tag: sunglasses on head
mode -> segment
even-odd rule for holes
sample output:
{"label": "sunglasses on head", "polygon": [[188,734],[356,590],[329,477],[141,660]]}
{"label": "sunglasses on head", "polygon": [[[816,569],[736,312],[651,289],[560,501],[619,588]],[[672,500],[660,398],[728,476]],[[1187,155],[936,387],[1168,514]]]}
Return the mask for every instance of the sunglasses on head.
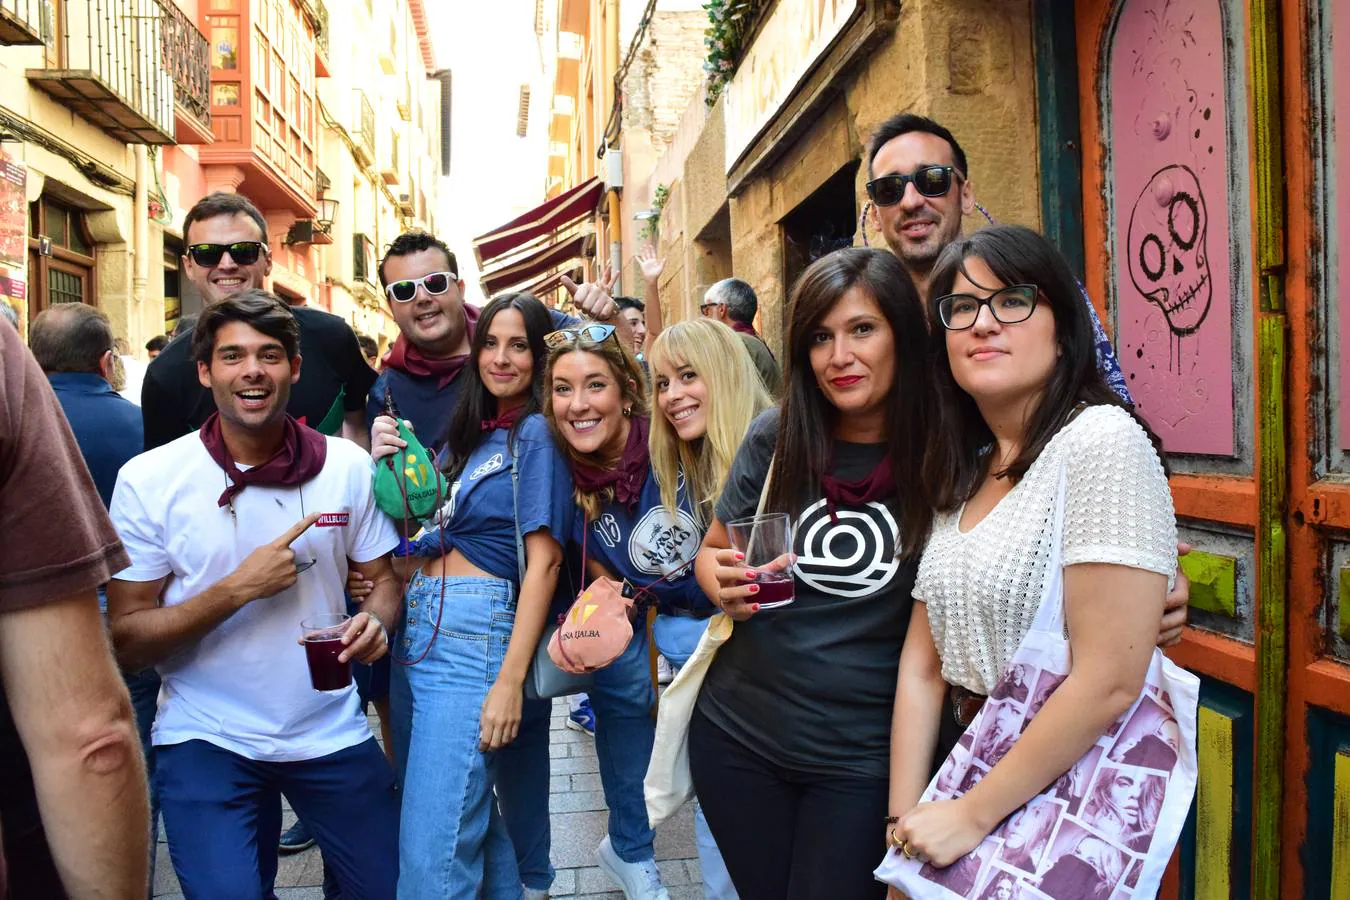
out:
{"label": "sunglasses on head", "polygon": [[267,246],[260,241],[242,241],[229,244],[199,243],[188,246],[187,253],[196,265],[203,268],[215,268],[221,261],[227,251],[234,263],[241,266],[248,266],[256,263]]}
{"label": "sunglasses on head", "polygon": [[386,292],[391,300],[401,303],[408,303],[415,299],[419,286],[423,287],[429,295],[436,296],[443,294],[448,290],[451,284],[457,281],[457,273],[444,271],[431,273],[420,278],[402,280],[391,283],[386,288]]}
{"label": "sunglasses on head", "polygon": [[908,184],[913,183],[919,194],[926,197],[938,197],[945,196],[951,188],[954,177],[962,177],[953,166],[941,165],[930,165],[918,168],[911,174],[894,174],[882,176],[867,183],[866,187],[869,196],[874,204],[881,207],[894,205],[902,200]]}
{"label": "sunglasses on head", "polygon": [[571,341],[595,346],[615,336],[616,332],[615,326],[600,324],[589,324],[580,326],[553,331],[544,337],[545,346],[549,349],[555,349],[565,345]]}
{"label": "sunglasses on head", "polygon": [[1034,311],[1039,297],[1039,289],[1033,284],[1018,284],[1001,288],[986,298],[967,294],[951,294],[939,298],[937,302],[938,314],[944,329],[954,331],[967,330],[976,324],[982,306],[988,306],[995,320],[1004,325],[1017,324],[1030,318]]}

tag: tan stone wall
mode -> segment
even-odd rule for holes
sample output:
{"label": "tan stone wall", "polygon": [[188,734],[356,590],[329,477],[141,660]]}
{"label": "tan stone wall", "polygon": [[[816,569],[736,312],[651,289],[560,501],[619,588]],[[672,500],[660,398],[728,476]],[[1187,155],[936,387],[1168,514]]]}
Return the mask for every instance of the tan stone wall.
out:
{"label": "tan stone wall", "polygon": [[[730,200],[731,270],[754,286],[760,298],[760,331],[777,354],[781,349],[784,305],[789,286],[784,283],[784,254],[780,220],[834,174],[853,160],[864,159],[867,140],[880,121],[906,109],[933,117],[953,131],[967,153],[977,199],[1000,221],[1040,225],[1035,83],[1030,0],[906,0],[894,32],[871,51],[866,62],[845,78],[842,94],[778,160]],[[726,188],[723,116],[715,109],[679,172],[678,185],[683,196],[680,232],[663,234],[670,291],[684,290],[684,305],[698,311],[694,293],[710,284],[719,262],[695,242],[719,213]],[[865,201],[866,166],[858,168],[857,206]],[[967,228],[979,227],[984,221],[978,214],[966,221]],[[679,279],[670,273],[678,256]]]}

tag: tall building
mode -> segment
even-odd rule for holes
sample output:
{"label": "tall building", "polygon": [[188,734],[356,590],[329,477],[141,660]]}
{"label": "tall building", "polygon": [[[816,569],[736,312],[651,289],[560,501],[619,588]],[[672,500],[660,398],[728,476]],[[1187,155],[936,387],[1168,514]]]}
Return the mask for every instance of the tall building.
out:
{"label": "tall building", "polygon": [[[421,0],[234,0],[203,0],[199,13],[210,39],[210,103],[212,142],[200,147],[177,147],[167,153],[165,178],[169,212],[166,260],[182,246],[182,215],[198,198],[213,190],[239,191],[264,211],[274,263],[269,287],[290,303],[307,303],[339,314],[361,333],[388,335],[394,330],[378,288],[374,265],[385,246],[403,229],[430,227],[437,201],[440,158],[439,83],[427,80],[434,67]],[[180,278],[181,312],[196,313],[201,302]]]}
{"label": "tall building", "polygon": [[196,3],[183,0],[0,0],[0,243],[0,294],[28,320],[52,304],[76,302],[94,303],[109,315],[115,332],[137,346],[163,329],[162,232],[151,220],[159,208],[156,189],[157,148],[210,140],[207,41],[197,23]]}

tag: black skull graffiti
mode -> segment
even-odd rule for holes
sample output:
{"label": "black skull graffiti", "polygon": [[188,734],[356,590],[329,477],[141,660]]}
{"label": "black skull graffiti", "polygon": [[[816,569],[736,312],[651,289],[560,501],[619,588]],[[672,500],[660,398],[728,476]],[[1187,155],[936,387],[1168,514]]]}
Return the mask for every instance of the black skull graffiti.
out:
{"label": "black skull graffiti", "polygon": [[1156,172],[1140,194],[1131,213],[1127,242],[1130,276],[1136,288],[1161,310],[1172,332],[1179,337],[1196,332],[1208,313],[1212,297],[1212,286],[1206,248],[1207,228],[1207,208],[1198,178],[1192,169],[1184,165],[1170,165]]}

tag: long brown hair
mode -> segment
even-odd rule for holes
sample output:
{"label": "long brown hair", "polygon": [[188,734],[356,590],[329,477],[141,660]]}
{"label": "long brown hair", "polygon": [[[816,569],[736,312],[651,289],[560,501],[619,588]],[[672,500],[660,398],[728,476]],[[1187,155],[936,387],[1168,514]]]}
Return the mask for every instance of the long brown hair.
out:
{"label": "long brown hair", "polygon": [[[622,401],[630,416],[646,416],[648,412],[646,396],[643,389],[645,376],[636,360],[614,335],[598,343],[571,340],[549,351],[543,384],[544,396],[543,411],[553,433],[557,447],[572,468],[579,464],[594,466],[610,466],[613,460],[601,459],[595,454],[579,454],[567,440],[553,413],[553,373],[557,361],[567,354],[580,352],[592,354],[602,359],[620,388]],[[597,518],[603,505],[614,500],[614,491],[611,486],[597,493],[586,493],[578,488],[574,490],[574,498],[585,514],[588,521]]]}
{"label": "long brown hair", "polygon": [[899,557],[916,557],[926,543],[933,512],[922,478],[922,463],[928,429],[925,342],[927,330],[922,302],[908,273],[892,254],[877,249],[844,248],[821,258],[806,269],[792,289],[784,375],[785,386],[767,509],[793,513],[819,488],[832,460],[839,410],[825,397],[810,363],[811,340],[820,323],[845,294],[856,287],[872,297],[890,326],[894,341],[895,383],[886,400],[886,444],[897,489],[895,504],[900,526]]}

